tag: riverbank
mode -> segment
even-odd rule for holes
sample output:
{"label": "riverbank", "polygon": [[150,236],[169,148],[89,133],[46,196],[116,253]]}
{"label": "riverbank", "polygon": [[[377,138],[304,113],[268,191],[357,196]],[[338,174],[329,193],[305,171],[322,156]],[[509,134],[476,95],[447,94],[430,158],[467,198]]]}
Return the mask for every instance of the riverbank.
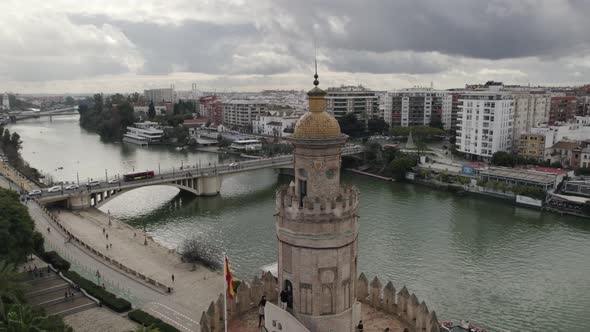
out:
{"label": "riverbank", "polygon": [[179,256],[174,249],[164,247],[155,241],[147,233],[147,245],[144,245],[144,237],[143,232],[113,218],[96,209],[75,212],[62,210],[58,213],[53,211],[63,225],[83,241],[100,250],[105,255],[155,280],[164,281],[171,285],[174,290],[167,300],[185,308],[192,308],[185,315],[196,321],[200,319],[200,313],[206,309],[211,301],[215,301],[223,289],[223,276],[221,272],[213,271],[197,265],[195,271],[192,264],[182,263]]}

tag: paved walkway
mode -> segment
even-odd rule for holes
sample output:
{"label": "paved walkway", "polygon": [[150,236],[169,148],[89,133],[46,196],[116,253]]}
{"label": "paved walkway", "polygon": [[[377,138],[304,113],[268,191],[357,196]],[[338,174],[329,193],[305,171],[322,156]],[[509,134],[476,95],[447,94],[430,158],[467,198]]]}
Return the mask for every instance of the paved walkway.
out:
{"label": "paved walkway", "polygon": [[[48,218],[39,206],[29,201],[27,205],[30,214],[35,223],[35,228],[44,235],[46,249],[56,251],[73,264],[71,269],[92,280],[96,270],[100,270],[101,278],[100,283],[105,283],[108,290],[131,301],[134,305],[154,315],[184,331],[200,331],[198,322],[202,313],[223,289],[223,276],[200,269],[194,272],[187,270],[186,266],[164,254],[152,257],[152,247],[156,247],[152,241],[148,251],[130,238],[128,232],[120,228],[121,234],[116,230],[110,230],[109,239],[113,246],[113,255],[120,261],[131,262],[135,260],[140,263],[133,267],[146,274],[168,279],[174,272],[176,279],[174,286],[175,291],[172,295],[163,294],[124,274],[99,258],[71,243],[67,243],[64,235]],[[97,223],[101,222],[98,216],[93,221],[88,221],[81,218],[75,219],[73,214],[67,218],[71,222],[75,220],[89,229],[81,232],[80,236],[85,236],[89,239],[94,237],[94,241],[102,240],[102,229],[98,230]],[[0,176],[0,186],[14,189],[15,185],[8,182],[4,177]],[[138,252],[138,247],[143,248],[143,252]],[[77,230],[86,229],[77,226]],[[137,231],[138,237],[141,232]]]}
{"label": "paved walkway", "polygon": [[98,331],[105,332],[126,332],[133,331],[139,325],[126,318],[112,313],[109,309],[97,307],[91,309],[64,317],[64,322],[73,328],[77,332],[94,332]]}

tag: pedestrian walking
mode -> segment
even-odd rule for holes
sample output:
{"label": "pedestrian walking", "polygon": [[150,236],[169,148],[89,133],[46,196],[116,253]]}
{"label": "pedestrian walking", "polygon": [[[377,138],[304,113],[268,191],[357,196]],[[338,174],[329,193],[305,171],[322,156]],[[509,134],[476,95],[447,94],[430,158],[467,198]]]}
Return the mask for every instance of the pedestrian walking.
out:
{"label": "pedestrian walking", "polygon": [[102,231],[103,235],[104,235],[106,231],[104,227],[103,227]]}
{"label": "pedestrian walking", "polygon": [[136,233],[134,231],[134,239],[136,237]]}
{"label": "pedestrian walking", "polygon": [[174,273],[173,275],[172,273],[171,278],[173,283],[174,283],[175,279]]}
{"label": "pedestrian walking", "polygon": [[64,296],[64,300],[67,300],[68,298],[68,294],[69,296],[68,291],[66,291]]}
{"label": "pedestrian walking", "polygon": [[109,245],[107,243],[106,245],[106,250],[110,249],[109,248]]}
{"label": "pedestrian walking", "polygon": [[107,241],[109,237],[108,234],[109,233],[106,233],[106,237]]}
{"label": "pedestrian walking", "polygon": [[104,283],[102,283],[102,288],[106,290],[106,287]]}
{"label": "pedestrian walking", "polygon": [[258,308],[259,320],[258,327],[261,327],[261,323],[265,318],[265,310],[266,300],[266,296],[263,295],[259,303]]}
{"label": "pedestrian walking", "polygon": [[112,244],[113,243],[109,244],[111,250],[112,248]]}
{"label": "pedestrian walking", "polygon": [[74,300],[74,295],[73,291],[70,290],[69,293],[70,291],[70,301],[73,302]]}
{"label": "pedestrian walking", "polygon": [[47,227],[47,232],[50,233],[50,227]]}

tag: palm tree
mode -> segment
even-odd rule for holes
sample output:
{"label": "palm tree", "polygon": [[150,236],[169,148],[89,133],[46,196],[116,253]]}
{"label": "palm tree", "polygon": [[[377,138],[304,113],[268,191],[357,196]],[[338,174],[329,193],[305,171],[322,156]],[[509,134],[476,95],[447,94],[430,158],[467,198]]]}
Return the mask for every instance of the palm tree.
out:
{"label": "palm tree", "polygon": [[32,311],[30,307],[26,305],[16,304],[11,307],[11,308],[7,315],[7,332],[43,332],[47,331],[42,327],[47,319],[47,316],[41,316]]}
{"label": "palm tree", "polygon": [[5,261],[0,261],[0,318],[5,321],[7,319],[4,305],[3,298],[8,300],[14,303],[18,303],[22,298],[24,294],[24,286],[22,278],[17,272],[15,266]]}
{"label": "palm tree", "polygon": [[136,332],[160,332],[160,329],[154,326],[155,325],[151,325],[149,326],[142,326],[138,327],[133,331]]}

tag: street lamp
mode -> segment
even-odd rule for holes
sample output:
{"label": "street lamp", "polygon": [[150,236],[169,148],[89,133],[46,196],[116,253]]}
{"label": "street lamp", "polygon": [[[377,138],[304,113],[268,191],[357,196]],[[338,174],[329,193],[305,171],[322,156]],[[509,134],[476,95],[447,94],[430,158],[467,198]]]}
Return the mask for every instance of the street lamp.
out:
{"label": "street lamp", "polygon": [[180,168],[182,171],[183,167],[183,160],[181,160],[181,168]]}
{"label": "street lamp", "polygon": [[158,174],[160,175],[161,174],[160,163],[158,163]]}
{"label": "street lamp", "polygon": [[105,182],[109,183],[108,182],[108,176],[107,169],[105,169]]}
{"label": "street lamp", "polygon": [[77,184],[79,187],[80,182],[79,181],[79,173],[78,169],[76,173],[77,179]]}

